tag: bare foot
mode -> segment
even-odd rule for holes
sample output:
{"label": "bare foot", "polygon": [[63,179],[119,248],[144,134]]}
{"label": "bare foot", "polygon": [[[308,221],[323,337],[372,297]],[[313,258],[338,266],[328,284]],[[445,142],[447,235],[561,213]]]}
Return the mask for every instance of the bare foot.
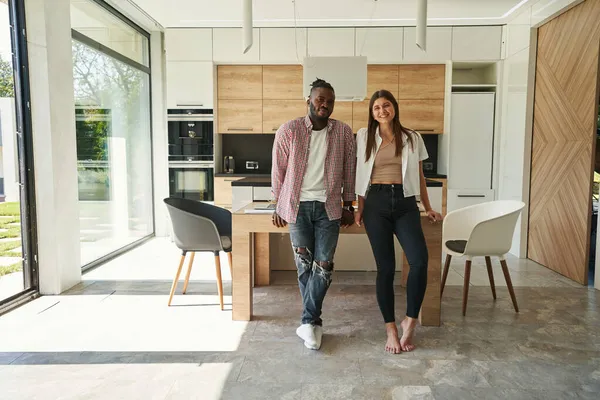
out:
{"label": "bare foot", "polygon": [[390,323],[386,323],[387,340],[385,348],[386,352],[392,353],[393,354],[397,354],[401,353],[401,344],[398,335],[398,331],[395,321]]}
{"label": "bare foot", "polygon": [[408,352],[412,351],[416,348],[412,343],[417,323],[417,319],[413,318],[406,317],[400,324],[403,331],[402,336],[400,340],[400,346],[402,350]]}

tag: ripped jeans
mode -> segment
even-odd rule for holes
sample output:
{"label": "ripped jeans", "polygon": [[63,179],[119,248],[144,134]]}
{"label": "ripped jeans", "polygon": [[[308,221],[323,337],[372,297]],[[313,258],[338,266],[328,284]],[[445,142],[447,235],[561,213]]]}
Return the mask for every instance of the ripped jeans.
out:
{"label": "ripped jeans", "polygon": [[340,220],[330,221],[327,214],[324,203],[316,201],[300,202],[296,223],[289,223],[289,232],[298,272],[298,281],[303,303],[302,324],[322,325],[321,314],[323,301],[332,280],[333,264],[333,259],[338,240],[340,227]]}

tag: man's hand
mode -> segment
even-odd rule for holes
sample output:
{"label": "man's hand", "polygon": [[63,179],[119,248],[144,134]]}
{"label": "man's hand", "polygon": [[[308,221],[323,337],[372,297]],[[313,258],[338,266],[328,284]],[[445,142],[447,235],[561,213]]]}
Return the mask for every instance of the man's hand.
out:
{"label": "man's hand", "polygon": [[281,228],[285,227],[287,224],[287,222],[281,217],[276,213],[278,212],[273,212],[272,218],[272,222],[276,227]]}
{"label": "man's hand", "polygon": [[345,209],[342,210],[341,227],[345,228],[350,226],[354,224],[355,220],[354,219],[354,214],[352,211]]}

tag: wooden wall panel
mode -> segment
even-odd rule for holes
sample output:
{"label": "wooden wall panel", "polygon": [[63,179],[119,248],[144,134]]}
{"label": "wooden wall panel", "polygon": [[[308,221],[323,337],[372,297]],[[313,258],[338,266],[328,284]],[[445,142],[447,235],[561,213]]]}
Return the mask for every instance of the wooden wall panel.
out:
{"label": "wooden wall panel", "polygon": [[598,97],[598,82],[600,39],[600,0],[587,0],[539,28],[538,36],[532,153],[528,243],[528,257],[533,260],[561,274],[582,284],[587,284],[588,257],[590,236],[591,208],[591,187],[594,159]]}

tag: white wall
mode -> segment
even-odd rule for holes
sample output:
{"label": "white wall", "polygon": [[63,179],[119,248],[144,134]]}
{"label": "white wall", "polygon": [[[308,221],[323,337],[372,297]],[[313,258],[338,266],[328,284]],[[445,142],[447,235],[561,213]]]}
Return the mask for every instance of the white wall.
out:
{"label": "white wall", "polygon": [[81,281],[78,191],[73,81],[72,67],[64,68],[72,63],[70,16],[70,0],[56,0],[49,2],[42,0],[26,0],[27,40],[30,70],[31,104],[36,193],[39,281],[41,294],[58,294]]}
{"label": "white wall", "polygon": [[[503,77],[501,86],[502,102],[498,178],[498,199],[522,200],[528,205],[529,191],[529,166],[531,155],[531,139],[536,43],[536,27],[577,4],[582,0],[541,0],[526,8],[507,24],[506,29],[504,54],[505,54]],[[526,257],[527,233],[527,206],[518,222],[513,239],[511,253],[519,257]]]}
{"label": "white wall", "polygon": [[164,34],[159,31],[152,31],[150,43],[151,65],[151,70],[152,128],[153,183],[154,199],[154,227],[156,236],[169,236],[169,221],[166,208],[164,204],[163,199],[169,196],[168,146],[168,133],[166,109],[166,71],[164,47]]}

